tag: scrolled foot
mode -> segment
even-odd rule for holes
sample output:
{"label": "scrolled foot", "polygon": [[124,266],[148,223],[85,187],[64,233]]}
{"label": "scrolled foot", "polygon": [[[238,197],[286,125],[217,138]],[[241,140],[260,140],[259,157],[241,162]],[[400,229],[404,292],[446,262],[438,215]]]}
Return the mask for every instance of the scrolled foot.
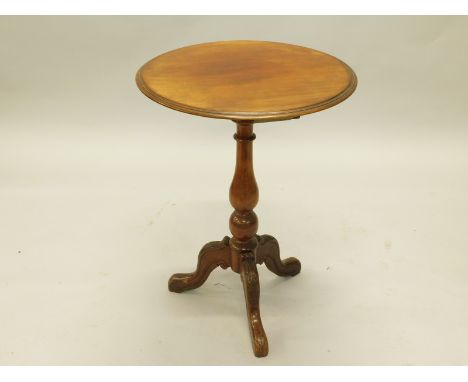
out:
{"label": "scrolled foot", "polygon": [[230,266],[231,258],[229,243],[229,237],[224,237],[222,241],[214,241],[206,244],[199,252],[197,267],[195,271],[191,273],[179,273],[172,275],[168,282],[168,287],[170,291],[180,293],[192,289],[198,288],[205,282],[212,271],[220,265],[224,270]]}
{"label": "scrolled foot", "polygon": [[262,323],[260,314],[259,303],[260,290],[258,274],[253,253],[248,252],[241,255],[240,274],[244,289],[246,303],[248,323],[251,335],[253,350],[256,357],[265,357],[268,353],[268,342]]}
{"label": "scrolled foot", "polygon": [[280,255],[279,245],[276,239],[269,235],[257,235],[258,245],[256,252],[256,262],[259,264],[265,263],[268,269],[279,276],[293,276],[299,273],[301,269],[301,264],[299,260],[293,257],[288,258],[284,260],[281,260]]}

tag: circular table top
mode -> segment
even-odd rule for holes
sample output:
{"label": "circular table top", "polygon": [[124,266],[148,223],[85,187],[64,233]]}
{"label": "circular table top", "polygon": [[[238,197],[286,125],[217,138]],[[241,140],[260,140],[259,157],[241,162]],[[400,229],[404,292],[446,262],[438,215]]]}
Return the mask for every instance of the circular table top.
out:
{"label": "circular table top", "polygon": [[141,67],[136,76],[136,81],[140,90],[151,99],[167,107],[183,112],[207,117],[237,120],[247,120],[256,122],[288,119],[315,112],[331,107],[343,101],[353,93],[357,84],[356,76],[350,67],[338,59],[325,53],[308,48],[284,43],[242,40],[213,42],[189,46],[171,51],[156,57]]}

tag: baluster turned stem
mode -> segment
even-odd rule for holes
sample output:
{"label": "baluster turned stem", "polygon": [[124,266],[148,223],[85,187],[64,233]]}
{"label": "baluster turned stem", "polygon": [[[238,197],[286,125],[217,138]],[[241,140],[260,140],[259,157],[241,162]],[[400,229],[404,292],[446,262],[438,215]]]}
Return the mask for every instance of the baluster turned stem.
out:
{"label": "baluster turned stem", "polygon": [[232,270],[239,272],[240,253],[249,251],[254,253],[258,244],[256,236],[258,225],[258,219],[253,209],[257,205],[259,197],[259,192],[254,173],[253,166],[253,141],[255,138],[253,131],[253,123],[245,121],[237,122],[237,132],[234,136],[237,142],[235,173],[230,187],[229,198],[231,204],[235,209],[230,218],[229,224],[231,232],[233,236],[230,242],[232,253]]}

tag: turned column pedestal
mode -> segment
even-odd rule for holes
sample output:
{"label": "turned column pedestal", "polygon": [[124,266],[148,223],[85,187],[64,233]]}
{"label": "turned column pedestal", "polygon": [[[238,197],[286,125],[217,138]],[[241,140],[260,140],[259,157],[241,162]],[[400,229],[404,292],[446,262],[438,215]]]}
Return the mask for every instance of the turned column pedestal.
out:
{"label": "turned column pedestal", "polygon": [[240,273],[245,295],[248,322],[251,335],[254,354],[259,357],[268,355],[268,342],[261,320],[259,304],[260,290],[259,279],[256,265],[264,263],[273,272],[280,276],[294,276],[300,272],[301,264],[296,258],[291,257],[283,261],[280,258],[278,243],[274,237],[267,235],[257,236],[258,220],[253,208],[258,204],[259,193],[253,170],[253,142],[255,138],[252,121],[238,121],[237,126],[237,132],[234,136],[237,142],[236,161],[235,171],[229,194],[229,198],[234,210],[229,220],[229,225],[232,237],[226,237],[221,241],[210,242],[203,247],[199,254],[197,269],[192,273],[182,273],[174,274],[168,281],[169,290],[175,292],[181,292],[199,287],[205,282],[212,270],[219,266],[225,269],[229,267],[236,273]]}

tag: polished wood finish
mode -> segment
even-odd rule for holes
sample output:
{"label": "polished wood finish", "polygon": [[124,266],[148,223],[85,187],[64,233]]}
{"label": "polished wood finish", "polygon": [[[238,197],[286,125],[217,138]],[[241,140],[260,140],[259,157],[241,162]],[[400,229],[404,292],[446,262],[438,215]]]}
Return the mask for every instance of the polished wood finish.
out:
{"label": "polished wood finish", "polygon": [[248,120],[257,122],[288,119],[322,110],[340,103],[352,94],[357,84],[356,76],[350,67],[335,57],[313,49],[282,43],[262,41],[245,41],[241,40],[206,43],[181,48],[163,54],[147,62],[137,73],[136,82],[141,91],[151,99],[165,106],[183,112],[207,117],[237,120]]}
{"label": "polished wood finish", "polygon": [[301,268],[301,264],[299,260],[293,257],[290,257],[284,260],[281,260],[280,255],[279,245],[276,239],[269,235],[264,235],[260,236],[257,236],[258,244],[258,248],[256,254],[256,260],[258,264],[266,263],[265,264],[269,270],[279,276],[294,276],[300,272]]}
{"label": "polished wood finish", "polygon": [[207,243],[199,252],[198,261],[196,271],[189,273],[181,273],[175,274],[169,279],[168,286],[170,291],[179,293],[188,290],[200,287],[206,280],[212,271],[219,266],[224,269],[228,268],[231,264],[231,252],[229,246],[229,237],[224,237],[222,241],[216,241]]}
{"label": "polished wood finish", "polygon": [[259,305],[260,291],[257,264],[265,263],[268,269],[280,276],[293,276],[300,272],[301,264],[296,258],[290,258],[283,261],[280,259],[278,242],[271,235],[257,235],[258,223],[258,218],[253,210],[259,200],[259,192],[253,169],[253,142],[255,138],[252,122],[245,121],[237,123],[237,131],[234,137],[237,141],[235,173],[229,191],[229,198],[234,210],[229,220],[232,237],[225,237],[222,241],[210,242],[203,247],[199,254],[197,268],[193,273],[177,273],[170,278],[168,284],[169,290],[178,293],[199,287],[205,282],[212,271],[219,266],[225,269],[229,267],[235,272],[240,273],[246,301],[247,318],[252,340],[253,353],[259,358],[268,355],[268,341],[262,324]]}
{"label": "polished wood finish", "polygon": [[230,242],[231,249],[233,253],[232,264],[232,269],[236,272],[240,272],[240,253],[248,251],[255,252],[257,245],[257,240],[256,235],[258,227],[258,218],[253,210],[258,202],[259,197],[259,193],[253,170],[253,159],[252,148],[255,137],[253,133],[253,124],[250,122],[237,122],[237,131],[234,137],[237,142],[235,173],[229,191],[229,199],[231,204],[234,209],[229,221],[229,227],[233,236]]}
{"label": "polished wood finish", "polygon": [[261,322],[259,306],[260,288],[255,256],[258,244],[257,234],[258,224],[258,218],[253,210],[259,199],[259,192],[253,169],[253,142],[255,138],[252,122],[237,122],[237,131],[234,137],[237,141],[235,173],[229,191],[229,200],[234,209],[229,221],[230,230],[233,236],[230,241],[232,258],[231,263],[232,269],[236,272],[240,272],[245,294],[248,324],[250,330],[254,354],[258,357],[262,357],[268,355],[268,341]]}
{"label": "polished wood finish", "polygon": [[254,354],[258,357],[265,357],[268,353],[268,341],[262,324],[259,305],[260,291],[259,279],[254,252],[249,251],[241,253],[240,258],[240,272],[244,290],[246,304],[248,324],[249,326]]}
{"label": "polished wood finish", "polygon": [[200,287],[216,267],[229,268],[240,275],[244,290],[248,325],[250,330],[254,355],[261,357],[268,355],[268,342],[262,323],[259,304],[260,288],[257,266],[264,263],[269,270],[279,276],[295,276],[301,271],[301,263],[294,256],[281,261],[278,241],[270,235],[257,235],[258,219],[254,211],[259,199],[259,192],[254,173],[253,160],[254,123],[295,118],[333,106],[349,97],[356,87],[357,81],[354,72],[344,63],[332,56],[315,50],[288,44],[256,41],[225,41],[190,46],[169,52],[155,58],[144,65],[138,72],[136,77],[137,85],[146,96],[163,105],[184,112],[207,117],[231,119],[236,123],[236,165],[229,193],[229,200],[234,209],[229,220],[229,226],[232,236],[204,245],[199,254],[196,270],[191,273],[177,273],[170,278],[168,284],[169,290],[178,293]]}

